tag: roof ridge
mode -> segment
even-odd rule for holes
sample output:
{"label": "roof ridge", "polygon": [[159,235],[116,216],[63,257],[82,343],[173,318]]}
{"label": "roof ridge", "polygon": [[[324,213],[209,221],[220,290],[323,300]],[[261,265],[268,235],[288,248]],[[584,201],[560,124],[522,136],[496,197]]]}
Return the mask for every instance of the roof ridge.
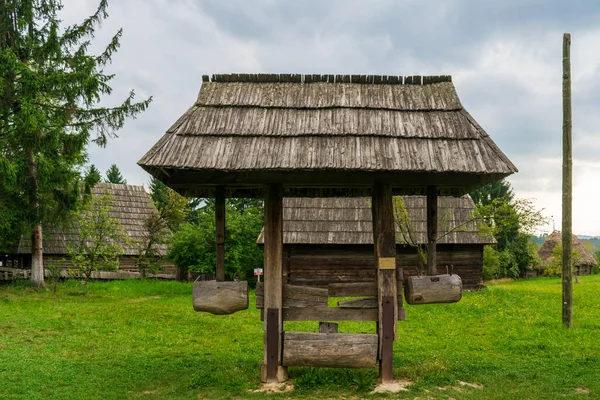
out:
{"label": "roof ridge", "polygon": [[243,83],[343,83],[377,84],[418,85],[425,85],[446,82],[452,83],[452,79],[450,75],[441,75],[423,76],[419,75],[409,76],[385,75],[362,75],[306,74],[264,74],[233,73],[229,74],[213,74],[211,78],[207,75],[201,76],[204,83],[209,82],[230,83],[234,82]]}

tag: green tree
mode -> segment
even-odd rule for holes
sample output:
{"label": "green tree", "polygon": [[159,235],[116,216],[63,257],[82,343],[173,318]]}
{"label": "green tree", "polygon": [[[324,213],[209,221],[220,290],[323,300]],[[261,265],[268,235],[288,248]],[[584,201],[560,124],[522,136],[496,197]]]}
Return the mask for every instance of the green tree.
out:
{"label": "green tree", "polygon": [[147,108],[152,98],[135,103],[133,90],[121,104],[115,107],[101,107],[99,101],[112,92],[111,81],[115,76],[104,71],[119,46],[122,30],[118,31],[99,55],[90,54],[88,50],[97,27],[107,16],[107,0],[101,0],[96,11],[81,23],[64,27],[58,15],[63,6],[61,0],[2,0],[0,4],[0,129],[0,191],[5,194],[9,202],[5,207],[22,212],[21,218],[26,229],[32,237],[32,264],[31,279],[35,286],[44,286],[42,225],[67,217],[80,201],[79,169],[86,161],[86,146],[92,141],[102,146],[122,127],[126,119],[136,116]]}
{"label": "green tree", "polygon": [[175,232],[181,223],[186,222],[194,223],[198,222],[199,206],[201,199],[183,197],[176,192],[165,185],[158,179],[152,177],[149,186],[151,197],[155,206],[167,221],[170,229]]}
{"label": "green tree", "polygon": [[106,182],[108,183],[119,184],[126,184],[127,182],[122,175],[119,169],[116,164],[112,164],[106,172]]}
{"label": "green tree", "polygon": [[[243,207],[243,212],[235,206],[235,201],[228,200],[226,207],[225,267],[225,273],[230,278],[250,279],[253,275],[253,269],[259,267],[263,264],[263,253],[261,248],[255,244],[263,224],[263,208],[257,205]],[[211,202],[207,202],[200,211],[197,223],[185,223],[173,236],[168,249],[168,255],[179,268],[187,268],[192,271],[214,274],[216,265],[215,212]]]}
{"label": "green tree", "polygon": [[124,253],[122,245],[128,243],[127,237],[118,219],[110,216],[113,201],[110,193],[105,193],[99,196],[92,197],[77,216],[75,221],[79,236],[77,241],[67,246],[67,253],[76,272],[83,277],[83,293],[87,294],[87,284],[94,271],[103,270],[116,270],[119,262],[118,257]]}
{"label": "green tree", "polygon": [[469,193],[475,204],[480,204],[486,206],[496,199],[504,199],[509,202],[514,199],[514,193],[509,182],[505,178],[497,181],[487,184],[480,188],[474,190]]}
{"label": "green tree", "polygon": [[493,235],[497,242],[497,249],[500,264],[497,271],[497,278],[505,277],[516,278],[523,276],[528,268],[535,265],[537,258],[535,248],[530,242],[533,232],[547,220],[540,211],[536,209],[531,201],[524,199],[516,199],[508,182],[503,180],[493,184],[486,185],[485,189],[470,195],[478,198],[474,213],[475,219],[479,221],[480,229]]}
{"label": "green tree", "polygon": [[162,246],[167,244],[171,236],[171,231],[168,227],[166,220],[160,215],[157,210],[144,221],[143,230],[141,238],[136,244],[138,251],[137,261],[142,277],[146,277],[149,273],[153,274],[159,271],[163,267],[160,261],[163,254],[160,249]]}
{"label": "green tree", "polygon": [[84,181],[86,192],[89,193],[89,189],[93,187],[97,184],[101,182],[102,178],[100,172],[93,164],[89,166],[90,167],[85,171]]}

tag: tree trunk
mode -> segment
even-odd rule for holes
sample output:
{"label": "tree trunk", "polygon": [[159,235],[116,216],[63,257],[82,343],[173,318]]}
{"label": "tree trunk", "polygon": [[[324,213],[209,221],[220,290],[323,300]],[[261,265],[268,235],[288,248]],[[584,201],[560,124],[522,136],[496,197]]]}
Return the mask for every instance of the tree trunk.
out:
{"label": "tree trunk", "polygon": [[31,250],[32,254],[31,273],[31,280],[33,285],[39,287],[45,286],[44,277],[43,254],[42,229],[41,223],[33,227],[31,241],[32,245]]}
{"label": "tree trunk", "polygon": [[32,187],[32,198],[33,215],[35,216],[36,224],[33,228],[32,232],[31,243],[32,262],[31,267],[31,279],[33,286],[40,287],[45,287],[44,276],[43,253],[42,228],[39,213],[39,202],[38,185],[35,160],[33,152],[30,149],[28,156],[28,169],[29,177]]}

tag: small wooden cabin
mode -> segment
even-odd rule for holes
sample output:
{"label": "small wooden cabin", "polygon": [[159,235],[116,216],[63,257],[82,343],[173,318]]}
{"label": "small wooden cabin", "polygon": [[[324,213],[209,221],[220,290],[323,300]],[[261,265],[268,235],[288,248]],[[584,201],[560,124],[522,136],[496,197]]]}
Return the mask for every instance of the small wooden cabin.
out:
{"label": "small wooden cabin", "polygon": [[[574,258],[573,265],[575,266],[577,275],[591,275],[596,262],[593,256],[583,244],[579,240],[576,235],[572,235],[573,257]],[[529,269],[527,272],[527,277],[535,277],[543,275],[543,271],[551,260],[553,256],[552,254],[555,247],[562,244],[562,235],[560,231],[555,231],[548,236],[542,245],[538,250],[538,256],[542,261],[540,269]]]}
{"label": "small wooden cabin", "polygon": [[[91,196],[99,196],[109,192],[112,197],[113,207],[109,215],[118,219],[128,236],[133,239],[141,240],[145,234],[144,221],[156,211],[151,198],[142,186],[122,184],[100,183],[91,189]],[[61,228],[49,226],[44,228],[43,246],[44,252],[44,265],[55,264],[61,265],[65,270],[71,266],[67,253],[67,245],[78,240],[77,227]],[[139,268],[137,264],[138,249],[133,246],[123,246],[124,254],[119,257],[119,266],[118,273],[98,271],[93,275],[97,278],[140,277]],[[19,245],[16,258],[17,262],[13,263],[13,267],[22,270],[21,274],[27,275],[27,270],[31,269],[31,236],[23,236]],[[165,266],[156,276],[164,278],[175,278],[175,265],[166,259],[166,245],[157,245],[158,253],[162,255],[161,263]]]}
{"label": "small wooden cabin", "polygon": [[[283,272],[286,283],[297,285],[324,287],[331,283],[342,282],[373,282],[377,271],[373,253],[372,215],[369,198],[285,198],[283,204]],[[469,195],[458,197],[438,197],[438,229],[437,254],[438,271],[443,272],[453,272],[461,277],[464,289],[478,289],[482,283],[483,245],[495,243],[493,236],[479,230],[473,216],[474,203]],[[426,196],[402,196],[401,201],[407,213],[407,222],[396,221],[396,267],[403,270],[404,277],[419,274],[416,245],[426,248],[427,242]],[[256,242],[262,246],[264,242],[264,229]],[[427,274],[422,269],[420,274]]]}

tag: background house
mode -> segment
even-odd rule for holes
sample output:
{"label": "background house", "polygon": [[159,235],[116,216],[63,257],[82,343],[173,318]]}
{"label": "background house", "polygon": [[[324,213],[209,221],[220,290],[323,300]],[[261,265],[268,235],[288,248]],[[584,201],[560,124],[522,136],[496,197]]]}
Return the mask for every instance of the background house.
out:
{"label": "background house", "polygon": [[[110,215],[119,220],[127,235],[135,241],[142,241],[146,232],[143,222],[156,211],[151,198],[142,185],[138,186],[123,184],[99,183],[91,189],[91,196],[99,196],[107,192],[111,194],[113,204]],[[67,246],[79,240],[76,226],[64,227],[58,227],[46,226],[44,230],[43,244],[44,252],[44,263],[45,267],[51,264],[59,265],[67,270],[71,265],[67,252]],[[118,274],[98,271],[94,274],[98,278],[139,277],[139,267],[137,263],[138,249],[133,245],[123,245],[124,254],[119,257],[119,263]],[[31,236],[24,236],[21,240],[17,251],[16,260],[12,267],[24,270],[31,269]],[[175,268],[173,264],[165,258],[166,250],[166,245],[157,245],[156,249],[161,258],[161,263],[164,267],[157,276],[165,278],[174,278]]]}
{"label": "background house", "polygon": [[[593,268],[596,262],[593,256],[588,250],[574,234],[572,237],[573,255],[573,263],[577,270],[577,275],[588,275],[592,274]],[[553,251],[555,247],[562,244],[562,235],[560,231],[555,231],[549,235],[541,246],[538,251],[538,256],[542,261],[541,268],[537,269],[532,269],[527,272],[527,277],[534,277],[543,275],[543,270],[548,266],[553,256]]]}
{"label": "background house", "polygon": [[[372,214],[368,198],[285,198],[283,203],[284,281],[291,284],[321,286],[336,282],[371,282],[375,280],[376,270],[373,245]],[[460,275],[466,289],[477,289],[482,282],[483,246],[495,242],[490,234],[480,231],[472,216],[474,204],[469,195],[461,197],[439,197],[438,202],[438,272],[444,273],[448,270]],[[402,196],[410,226],[408,230],[412,239],[402,234],[396,224],[397,253],[396,258],[397,268],[402,268],[405,276],[417,274],[417,248],[407,243],[426,245],[427,241],[426,196]],[[264,228],[256,242],[263,245]]]}

